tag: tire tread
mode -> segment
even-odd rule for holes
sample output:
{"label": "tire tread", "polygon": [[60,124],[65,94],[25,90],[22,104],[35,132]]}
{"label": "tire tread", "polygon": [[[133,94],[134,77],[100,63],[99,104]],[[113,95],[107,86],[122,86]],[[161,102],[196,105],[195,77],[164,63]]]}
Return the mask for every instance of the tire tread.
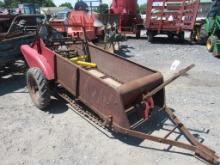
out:
{"label": "tire tread", "polygon": [[[32,100],[37,107],[42,110],[46,108],[50,103],[50,93],[49,89],[48,82],[41,69],[36,67],[33,67],[28,70],[26,75],[27,85],[29,84],[29,76],[32,76],[35,80],[36,83],[38,87],[39,95],[39,99],[38,97],[36,101],[35,102],[32,98]],[[31,93],[30,94],[31,96]]]}

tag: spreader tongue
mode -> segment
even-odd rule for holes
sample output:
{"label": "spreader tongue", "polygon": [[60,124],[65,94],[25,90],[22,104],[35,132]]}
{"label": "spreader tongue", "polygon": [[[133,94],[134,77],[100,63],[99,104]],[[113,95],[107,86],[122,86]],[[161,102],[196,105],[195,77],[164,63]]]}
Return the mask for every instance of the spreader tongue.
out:
{"label": "spreader tongue", "polygon": [[190,70],[196,65],[194,64],[192,64],[187,67],[181,70],[173,76],[160,85],[156,88],[147,94],[143,96],[143,100],[145,100],[151,97],[162,89],[167,85],[168,85],[178,78],[183,75]]}

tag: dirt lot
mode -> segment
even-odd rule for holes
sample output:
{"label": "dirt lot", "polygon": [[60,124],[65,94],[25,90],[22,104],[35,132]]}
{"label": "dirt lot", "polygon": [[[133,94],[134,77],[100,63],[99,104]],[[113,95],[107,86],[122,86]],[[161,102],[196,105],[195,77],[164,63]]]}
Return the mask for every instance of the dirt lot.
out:
{"label": "dirt lot", "polygon": [[[25,87],[25,76],[21,73],[1,73],[0,84],[0,152],[1,165],[18,165],[22,164],[57,165],[91,165],[100,164],[113,165],[154,164],[177,165],[193,164],[200,165],[205,163],[189,155],[190,152],[174,147],[168,152],[163,150],[169,146],[159,145],[150,141],[144,141],[120,135],[113,135],[107,131],[102,132],[77,115],[61,100],[53,100],[51,105],[46,112],[41,111],[33,106],[26,88]],[[205,47],[197,45],[183,44],[173,41],[171,42],[162,38],[158,39],[156,43],[150,45],[144,37],[142,40],[131,39],[123,43],[124,50],[120,54],[128,59],[160,71],[164,74],[166,80],[172,74],[170,67],[174,60],[179,60],[181,63],[178,69],[193,63],[197,64],[195,68],[166,88],[167,105],[175,109],[176,113],[185,124],[191,129],[193,134],[199,136],[203,139],[205,144],[215,150],[220,154],[220,113],[219,109],[220,105],[220,60],[213,57],[206,51]],[[164,122],[164,118],[157,115],[155,122],[152,123],[145,129],[154,134],[161,134],[161,122]],[[164,129],[170,127],[169,122],[165,121]]]}

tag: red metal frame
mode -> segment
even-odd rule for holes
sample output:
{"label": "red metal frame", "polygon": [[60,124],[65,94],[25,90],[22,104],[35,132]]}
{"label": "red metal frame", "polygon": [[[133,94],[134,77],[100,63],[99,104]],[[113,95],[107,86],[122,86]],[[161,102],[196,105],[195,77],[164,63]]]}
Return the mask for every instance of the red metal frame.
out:
{"label": "red metal frame", "polygon": [[28,45],[22,45],[21,47],[21,51],[26,61],[31,69],[32,67],[36,67],[41,68],[45,76],[48,80],[53,80],[55,77],[54,71],[55,66],[54,64],[55,60],[55,56],[54,52],[47,48],[43,42],[42,40],[36,40],[32,47],[31,47]]}
{"label": "red metal frame", "polygon": [[187,30],[193,30],[198,10],[199,6],[199,0],[193,1],[193,2],[189,0],[148,0],[147,4],[146,17],[147,17],[146,22],[146,26],[147,30],[154,30],[160,33],[164,31],[175,32],[178,34],[182,31]]}

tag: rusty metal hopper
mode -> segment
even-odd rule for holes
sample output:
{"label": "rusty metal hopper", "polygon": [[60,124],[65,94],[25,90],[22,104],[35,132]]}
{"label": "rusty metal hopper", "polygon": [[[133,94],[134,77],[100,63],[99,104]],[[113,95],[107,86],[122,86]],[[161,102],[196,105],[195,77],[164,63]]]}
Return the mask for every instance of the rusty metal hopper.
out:
{"label": "rusty metal hopper", "polygon": [[[97,68],[93,68],[87,69],[74,64],[65,58],[58,55],[56,56],[57,80],[60,83],[74,95],[99,115],[100,117],[105,118],[111,116],[113,123],[127,128],[131,127],[147,118],[144,118],[144,111],[146,108],[144,104],[141,104],[143,95],[149,92],[158,86],[163,83],[163,78],[160,73],[139,65],[103,50],[95,46],[89,45],[91,61],[97,64]],[[163,89],[153,96],[155,107],[164,107],[164,92]],[[74,49],[83,54],[81,45],[77,45]],[[129,116],[135,116],[135,119]]]}

